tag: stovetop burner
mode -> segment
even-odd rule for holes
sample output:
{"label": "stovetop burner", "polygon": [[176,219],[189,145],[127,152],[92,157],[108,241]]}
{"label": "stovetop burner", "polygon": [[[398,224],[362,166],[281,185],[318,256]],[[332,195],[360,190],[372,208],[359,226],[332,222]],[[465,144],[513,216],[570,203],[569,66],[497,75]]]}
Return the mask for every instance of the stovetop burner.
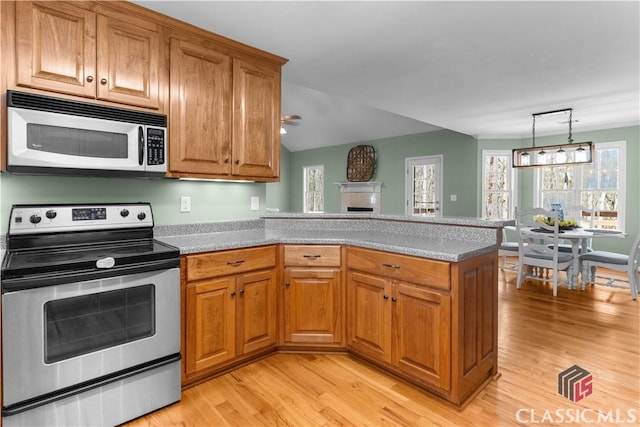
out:
{"label": "stovetop burner", "polygon": [[123,205],[58,205],[54,206],[16,205],[12,208],[8,240],[8,250],[2,263],[2,292],[31,282],[29,287],[46,286],[49,282],[57,284],[74,276],[97,278],[136,270],[137,266],[147,266],[160,263],[179,267],[179,249],[153,239],[153,220],[149,204],[138,203]]}

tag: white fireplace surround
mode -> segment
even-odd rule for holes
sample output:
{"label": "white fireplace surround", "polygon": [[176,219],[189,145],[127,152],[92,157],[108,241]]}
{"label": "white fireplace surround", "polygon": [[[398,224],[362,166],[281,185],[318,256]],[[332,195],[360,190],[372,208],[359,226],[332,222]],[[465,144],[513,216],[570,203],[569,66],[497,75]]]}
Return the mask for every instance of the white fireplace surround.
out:
{"label": "white fireplace surround", "polygon": [[334,183],[340,187],[341,195],[341,213],[347,213],[349,207],[362,208],[371,208],[373,213],[380,213],[381,201],[380,193],[381,193],[382,182],[370,181],[372,182],[346,182]]}

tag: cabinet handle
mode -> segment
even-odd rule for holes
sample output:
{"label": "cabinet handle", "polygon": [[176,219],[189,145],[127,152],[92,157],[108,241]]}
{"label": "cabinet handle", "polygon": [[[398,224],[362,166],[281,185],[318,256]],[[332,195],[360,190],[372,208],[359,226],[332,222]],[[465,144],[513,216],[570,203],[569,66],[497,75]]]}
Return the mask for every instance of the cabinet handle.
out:
{"label": "cabinet handle", "polygon": [[240,160],[238,159],[237,160],[236,158],[235,163],[237,166],[240,162]]}
{"label": "cabinet handle", "polygon": [[246,261],[244,260],[234,260],[236,261],[231,261],[227,262],[227,265],[232,266],[238,266],[244,263]]}
{"label": "cabinet handle", "polygon": [[236,292],[235,291],[231,291],[230,294],[230,296],[233,296],[231,297],[235,296]]}
{"label": "cabinet handle", "polygon": [[285,286],[288,286],[286,287],[290,286],[290,282],[285,282]]}
{"label": "cabinet handle", "polygon": [[311,260],[315,260],[321,257],[321,255],[303,255],[303,257]]}
{"label": "cabinet handle", "polygon": [[384,294],[383,297],[383,299],[387,300],[389,297],[388,295]]}
{"label": "cabinet handle", "polygon": [[86,80],[90,83],[93,82],[94,78],[93,76],[87,76]]}
{"label": "cabinet handle", "polygon": [[106,85],[107,83],[107,79],[104,78],[100,80],[100,82],[102,85]]}
{"label": "cabinet handle", "polygon": [[397,298],[396,297],[392,297],[392,302],[396,302],[397,300]]}
{"label": "cabinet handle", "polygon": [[390,264],[386,263],[382,263],[383,267],[385,267],[393,269],[399,269],[401,268],[400,265]]}
{"label": "cabinet handle", "polygon": [[227,158],[225,158],[224,161],[225,164],[229,163],[229,159]]}
{"label": "cabinet handle", "polygon": [[245,291],[243,290],[245,289],[240,289],[239,291],[240,295],[243,295]]}

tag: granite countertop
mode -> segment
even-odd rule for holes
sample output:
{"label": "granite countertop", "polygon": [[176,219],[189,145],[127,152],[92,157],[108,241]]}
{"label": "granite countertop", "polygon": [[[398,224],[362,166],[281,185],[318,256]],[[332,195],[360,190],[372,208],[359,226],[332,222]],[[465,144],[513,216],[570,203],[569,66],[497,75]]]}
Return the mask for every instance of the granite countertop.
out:
{"label": "granite countertop", "polygon": [[155,237],[159,240],[179,248],[182,254],[188,254],[282,243],[287,244],[323,244],[350,245],[421,257],[453,262],[457,262],[489,251],[496,250],[497,245],[484,242],[467,241],[384,232],[332,230],[285,230],[251,229],[249,230],[227,231],[193,234]]}

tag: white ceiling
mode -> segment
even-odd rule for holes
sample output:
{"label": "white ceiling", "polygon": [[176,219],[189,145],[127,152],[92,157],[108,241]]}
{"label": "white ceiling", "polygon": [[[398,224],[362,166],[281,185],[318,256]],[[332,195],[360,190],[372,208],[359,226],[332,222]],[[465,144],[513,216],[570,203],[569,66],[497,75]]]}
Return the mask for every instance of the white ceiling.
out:
{"label": "white ceiling", "polygon": [[[282,114],[300,114],[304,118],[298,127],[289,127],[281,142],[292,151],[429,131],[446,128],[480,138],[530,138],[533,113],[566,108],[574,108],[574,132],[640,124],[640,1],[260,1],[133,1],[141,5],[233,39],[290,59],[283,69]],[[569,130],[566,123],[551,122],[541,127],[536,126],[536,135],[563,133]]]}

